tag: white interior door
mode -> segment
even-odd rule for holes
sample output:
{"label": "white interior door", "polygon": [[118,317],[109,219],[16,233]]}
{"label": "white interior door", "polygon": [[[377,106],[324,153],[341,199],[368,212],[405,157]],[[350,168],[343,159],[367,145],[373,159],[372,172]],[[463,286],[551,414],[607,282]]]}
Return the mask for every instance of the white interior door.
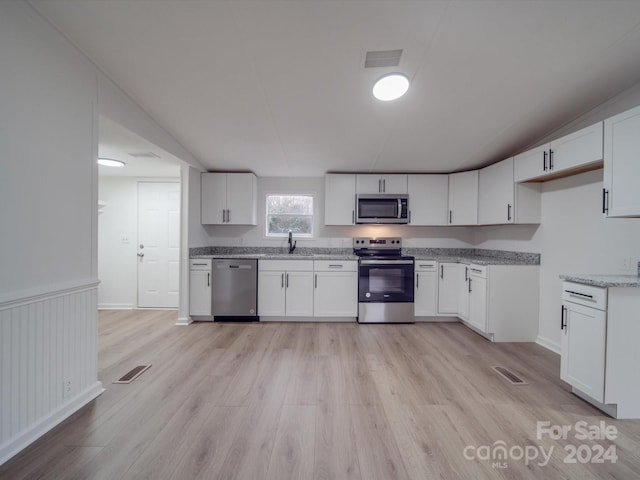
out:
{"label": "white interior door", "polygon": [[177,308],[179,300],[179,250],[180,228],[180,183],[155,183],[139,182],[138,190],[138,306],[144,308]]}

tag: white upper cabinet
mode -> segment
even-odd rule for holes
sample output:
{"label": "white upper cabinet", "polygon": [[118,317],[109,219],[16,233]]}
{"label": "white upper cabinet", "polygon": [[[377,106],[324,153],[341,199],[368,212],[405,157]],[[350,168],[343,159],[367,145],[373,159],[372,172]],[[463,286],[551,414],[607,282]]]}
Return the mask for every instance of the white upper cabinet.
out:
{"label": "white upper cabinet", "polygon": [[603,122],[598,123],[523,153],[515,156],[514,177],[516,182],[534,181],[541,181],[599,167],[603,157]]}
{"label": "white upper cabinet", "polygon": [[355,224],[355,206],[356,184],[356,174],[326,174],[325,179],[325,225],[351,225]]}
{"label": "white upper cabinet", "polygon": [[478,224],[502,224],[515,222],[514,181],[514,176],[513,174],[514,162],[512,157],[484,168],[480,170],[479,175],[478,200]]}
{"label": "white upper cabinet", "polygon": [[640,216],[640,160],[639,156],[640,148],[640,106],[610,118],[604,122],[604,178],[603,201],[603,213],[610,217]]}
{"label": "white upper cabinet", "polygon": [[448,225],[474,225],[478,223],[478,170],[462,172],[449,175],[449,212]]}
{"label": "white upper cabinet", "polygon": [[356,194],[407,194],[407,174],[356,174]]}
{"label": "white upper cabinet", "polygon": [[227,173],[207,172],[201,174],[201,224],[236,225],[257,225],[257,176],[252,173]]}
{"label": "white upper cabinet", "polygon": [[411,174],[407,176],[409,200],[410,216],[410,224],[418,226],[423,225],[448,225],[448,175],[444,174]]}

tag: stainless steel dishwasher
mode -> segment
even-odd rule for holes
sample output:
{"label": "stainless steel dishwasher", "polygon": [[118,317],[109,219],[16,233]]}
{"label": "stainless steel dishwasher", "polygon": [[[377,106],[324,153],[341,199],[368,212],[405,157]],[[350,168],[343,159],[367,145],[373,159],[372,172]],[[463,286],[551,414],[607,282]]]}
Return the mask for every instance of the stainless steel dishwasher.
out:
{"label": "stainless steel dishwasher", "polygon": [[257,302],[257,259],[214,259],[212,267],[212,313],[215,321],[258,321]]}

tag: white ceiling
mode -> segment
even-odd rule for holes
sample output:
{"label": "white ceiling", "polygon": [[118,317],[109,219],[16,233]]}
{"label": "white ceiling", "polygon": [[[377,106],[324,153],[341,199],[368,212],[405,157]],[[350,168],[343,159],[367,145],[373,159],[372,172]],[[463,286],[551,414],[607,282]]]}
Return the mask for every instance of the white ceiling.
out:
{"label": "white ceiling", "polygon": [[[123,161],[126,165],[122,168],[99,166],[99,176],[107,176],[180,178],[181,161],[175,157],[139,136],[133,133],[116,123],[100,115],[99,124],[99,142],[98,157],[108,158]],[[154,154],[154,156],[145,157],[149,154]]]}
{"label": "white ceiling", "polygon": [[[299,1],[133,0],[127,1],[31,0],[32,4],[56,26],[209,170],[251,170],[262,176],[317,176],[329,171],[399,171],[452,172],[496,162],[519,151],[640,80],[640,0],[456,0],[394,1],[320,0]],[[413,82],[406,97],[386,104],[371,97],[370,88],[376,78],[394,69],[406,73]],[[363,69],[366,50],[404,49],[399,67]]]}

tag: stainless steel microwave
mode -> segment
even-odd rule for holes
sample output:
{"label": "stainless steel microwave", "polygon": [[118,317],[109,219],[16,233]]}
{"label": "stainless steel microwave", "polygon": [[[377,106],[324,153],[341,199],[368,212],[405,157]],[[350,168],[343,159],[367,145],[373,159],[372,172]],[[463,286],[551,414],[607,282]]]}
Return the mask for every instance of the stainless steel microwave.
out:
{"label": "stainless steel microwave", "polygon": [[356,196],[356,223],[361,224],[405,224],[409,222],[409,208],[408,203],[409,197],[405,194],[360,194]]}

